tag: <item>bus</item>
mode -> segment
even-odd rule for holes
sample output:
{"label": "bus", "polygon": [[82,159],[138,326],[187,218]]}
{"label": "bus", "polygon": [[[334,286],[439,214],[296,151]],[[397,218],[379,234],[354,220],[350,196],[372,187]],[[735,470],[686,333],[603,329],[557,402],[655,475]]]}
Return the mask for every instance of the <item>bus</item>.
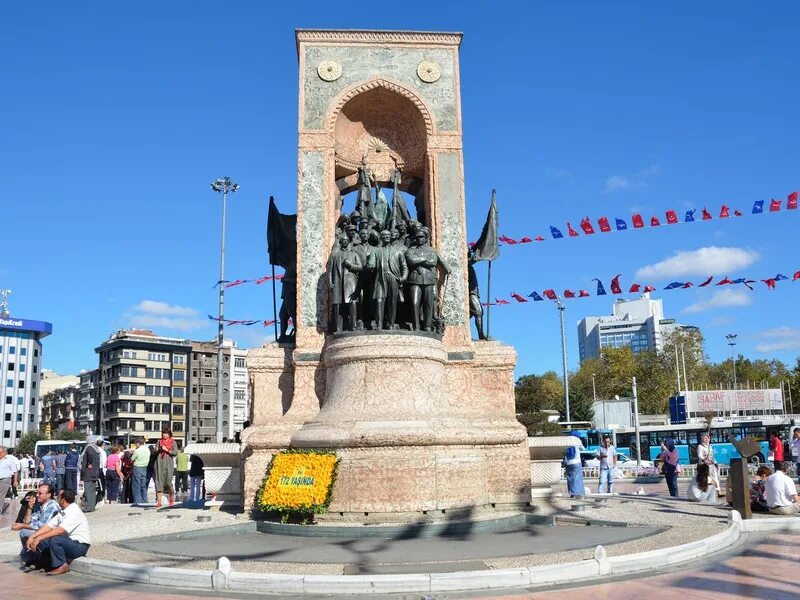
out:
{"label": "bus", "polygon": [[[570,434],[576,434],[580,439],[585,450],[590,451],[595,451],[599,449],[602,443],[602,439],[606,436],[611,437],[613,443],[616,430],[606,429],[582,428],[568,429],[565,433]],[[629,456],[635,456],[635,454],[629,455],[626,448],[617,447],[618,452]]]}
{"label": "bus", "polygon": [[[72,444],[76,444],[76,449],[80,455],[85,449],[87,444],[86,440],[41,440],[35,443],[34,453],[37,460],[42,458],[48,451],[52,451],[54,454],[61,450],[68,452]],[[107,448],[108,448],[108,441],[104,440]]]}
{"label": "bus", "polygon": [[[664,439],[670,437],[674,440],[679,456],[679,463],[688,465],[697,462],[697,448],[703,434],[708,431],[717,464],[729,465],[732,458],[740,458],[740,455],[728,438],[732,434],[737,440],[749,436],[753,437],[761,448],[761,452],[751,457],[749,461],[755,464],[767,462],[771,457],[769,450],[769,437],[772,431],[777,431],[784,443],[789,440],[794,429],[794,421],[779,419],[764,419],[766,420],[717,421],[713,422],[710,429],[703,423],[681,424],[639,427],[642,460],[654,460],[661,452],[661,444]],[[631,457],[636,457],[636,435],[633,428],[617,429],[617,442],[619,451],[630,452]]]}

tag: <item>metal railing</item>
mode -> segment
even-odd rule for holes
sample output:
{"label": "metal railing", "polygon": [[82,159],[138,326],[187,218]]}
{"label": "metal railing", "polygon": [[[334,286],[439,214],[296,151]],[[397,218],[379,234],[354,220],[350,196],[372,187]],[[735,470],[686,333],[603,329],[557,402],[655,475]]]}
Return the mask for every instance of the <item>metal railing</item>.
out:
{"label": "metal railing", "polygon": [[[617,478],[648,477],[663,477],[658,468],[654,467],[639,467],[635,465],[616,466]],[[600,467],[583,467],[582,471],[584,478],[593,479],[599,479],[600,473]],[[697,464],[683,465],[682,463],[680,477],[685,477],[687,478],[696,476]],[[721,481],[729,477],[730,465],[720,464],[716,467]],[[791,463],[789,467],[789,471],[788,475],[791,477],[797,477],[797,467],[796,463]],[[750,463],[748,466],[748,470],[751,476],[754,475],[760,464]],[[565,469],[562,466],[561,478],[566,479]]]}

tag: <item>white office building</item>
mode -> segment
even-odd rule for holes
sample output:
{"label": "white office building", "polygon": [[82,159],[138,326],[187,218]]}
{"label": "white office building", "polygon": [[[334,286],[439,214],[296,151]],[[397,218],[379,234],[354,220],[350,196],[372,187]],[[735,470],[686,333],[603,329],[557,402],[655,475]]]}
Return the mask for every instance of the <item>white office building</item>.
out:
{"label": "white office building", "polygon": [[617,299],[614,303],[611,316],[586,317],[578,323],[578,336],[580,361],[599,357],[602,348],[617,348],[628,346],[636,353],[653,349],[660,351],[664,348],[665,339],[676,330],[689,330],[697,328],[676,323],[674,319],[665,319],[662,300],[651,300],[648,294],[643,294],[641,298],[634,300]]}
{"label": "white office building", "polygon": [[0,398],[2,398],[2,424],[0,445],[14,447],[20,437],[26,433],[39,430],[40,410],[42,363],[42,339],[52,333],[52,323],[13,317],[4,311],[0,311]]}

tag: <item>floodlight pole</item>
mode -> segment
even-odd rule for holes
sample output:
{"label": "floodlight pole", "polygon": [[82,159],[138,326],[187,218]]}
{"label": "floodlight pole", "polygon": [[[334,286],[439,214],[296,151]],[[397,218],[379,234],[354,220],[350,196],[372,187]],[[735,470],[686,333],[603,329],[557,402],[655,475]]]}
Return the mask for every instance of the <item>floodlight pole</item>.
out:
{"label": "floodlight pole", "polygon": [[569,392],[568,369],[566,338],[564,313],[565,307],[560,299],[555,301],[559,311],[561,332],[562,354],[564,384],[565,404],[565,414],[567,423],[571,421]]}
{"label": "floodlight pole", "polygon": [[217,377],[216,396],[216,443],[222,443],[223,437],[223,375],[224,303],[224,272],[225,250],[226,214],[227,194],[238,191],[239,185],[226,176],[211,183],[211,190],[222,194],[221,246],[220,259],[219,294],[218,319]]}

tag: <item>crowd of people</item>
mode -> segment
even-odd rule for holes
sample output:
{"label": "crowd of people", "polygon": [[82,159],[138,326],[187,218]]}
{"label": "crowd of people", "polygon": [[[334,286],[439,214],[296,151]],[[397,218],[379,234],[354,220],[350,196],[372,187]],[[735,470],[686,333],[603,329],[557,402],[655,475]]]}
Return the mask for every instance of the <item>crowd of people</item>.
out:
{"label": "crowd of people", "polygon": [[[31,478],[37,489],[27,491],[20,500],[20,508],[11,530],[18,532],[21,544],[21,559],[25,567],[44,568],[52,575],[67,573],[72,560],[87,553],[92,540],[85,514],[95,511],[100,503],[122,503],[145,506],[150,504],[149,490],[152,482],[155,493],[155,508],[174,505],[176,500],[201,501],[204,497],[204,464],[201,457],[187,454],[173,437],[170,429],[164,428],[159,443],[147,446],[141,438],[133,442],[129,448],[114,444],[107,451],[102,437],[92,440],[80,454],[75,443],[67,450],[49,451],[37,460],[27,456],[18,459],[4,447],[0,447],[0,496],[3,500],[3,512],[7,511],[14,499],[18,497],[17,489],[22,479]],[[82,490],[78,486],[79,481],[83,483]]]}
{"label": "crowd of people", "polygon": [[[796,428],[788,445],[792,460],[785,460],[784,444],[777,432],[771,432],[770,441],[774,470],[765,465],[759,466],[752,478],[750,485],[751,508],[753,512],[767,512],[780,515],[800,514],[800,497],[795,483],[788,474],[793,461],[797,466],[797,473],[800,477],[800,428]],[[686,498],[691,501],[709,504],[719,504],[726,496],[722,490],[720,475],[710,435],[706,433],[702,435],[698,445],[696,470],[687,487]],[[678,477],[682,472],[678,450],[673,439],[668,437],[661,442],[661,452],[657,458],[670,496],[679,497]],[[618,459],[618,450],[613,446],[610,436],[605,436],[601,446],[594,452],[599,464],[598,493],[612,493]],[[580,443],[567,449],[563,461],[567,483],[568,494],[573,498],[586,495],[580,451],[583,447]],[[731,501],[729,486],[726,500]],[[571,433],[574,437],[581,439],[577,433]]]}

